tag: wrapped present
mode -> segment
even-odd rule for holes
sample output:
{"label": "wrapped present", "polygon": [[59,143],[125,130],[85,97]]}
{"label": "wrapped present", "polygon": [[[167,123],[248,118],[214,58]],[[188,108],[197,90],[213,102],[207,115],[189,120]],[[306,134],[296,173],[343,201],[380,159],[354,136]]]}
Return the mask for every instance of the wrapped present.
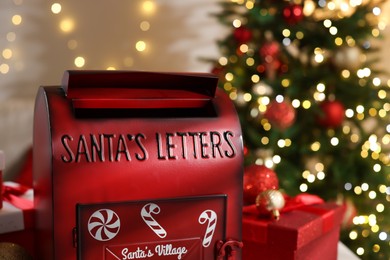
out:
{"label": "wrapped present", "polygon": [[339,238],[340,225],[342,220],[343,212],[343,207],[333,203],[318,203],[310,205],[305,205],[299,202],[295,208],[287,203],[288,210],[283,213],[278,221],[259,217],[255,207],[244,208],[243,221],[243,240],[244,244],[243,253],[243,260],[250,260],[257,259],[261,256],[262,259],[314,259],[333,260],[337,259],[337,245]]}
{"label": "wrapped present", "polygon": [[23,247],[31,254],[33,254],[34,248],[34,214],[33,195],[33,191],[31,188],[12,182],[4,182],[2,190],[3,203],[3,207],[0,211],[0,242],[11,242],[19,245]]}

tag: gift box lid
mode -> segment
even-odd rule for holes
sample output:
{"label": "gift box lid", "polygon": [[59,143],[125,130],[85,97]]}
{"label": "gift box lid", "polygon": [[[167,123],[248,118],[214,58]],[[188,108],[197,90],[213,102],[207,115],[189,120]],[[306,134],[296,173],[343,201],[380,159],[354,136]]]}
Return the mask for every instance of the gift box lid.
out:
{"label": "gift box lid", "polygon": [[243,240],[251,241],[262,244],[267,244],[272,246],[281,245],[287,250],[295,250],[300,248],[317,238],[335,228],[339,228],[341,223],[344,208],[334,203],[324,203],[322,204],[301,207],[293,211],[283,213],[278,221],[274,221],[267,219],[261,218],[254,214],[243,214]]}

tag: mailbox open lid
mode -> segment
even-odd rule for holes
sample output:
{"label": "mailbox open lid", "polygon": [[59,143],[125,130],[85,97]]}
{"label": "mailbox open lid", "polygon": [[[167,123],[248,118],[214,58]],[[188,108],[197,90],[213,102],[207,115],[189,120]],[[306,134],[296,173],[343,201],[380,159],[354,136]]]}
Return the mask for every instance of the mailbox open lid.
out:
{"label": "mailbox open lid", "polygon": [[[148,245],[155,258],[174,257],[168,253],[159,255],[161,248],[178,248],[181,253],[188,244],[199,259],[216,259],[223,244],[231,250],[241,239],[242,175],[242,142],[240,125],[233,104],[224,92],[216,88],[217,78],[210,74],[162,73],[122,71],[65,71],[61,87],[41,87],[37,94],[34,118],[34,135],[33,139],[34,161],[33,167],[34,173],[37,239],[38,243],[37,253],[40,259],[86,259],[82,256],[110,259],[108,252],[112,249],[120,252]],[[104,216],[117,217],[121,223],[116,236],[104,241],[95,238],[89,226],[90,217],[95,213],[105,222]],[[165,237],[159,236],[150,226],[153,221],[166,231]],[[200,216],[204,211],[209,213],[204,221],[208,223],[200,226]],[[146,211],[151,219],[145,220],[142,209],[148,205]],[[206,246],[202,243],[207,236],[211,242]],[[211,223],[211,216],[215,217],[216,224]],[[239,252],[235,255],[240,258]]]}

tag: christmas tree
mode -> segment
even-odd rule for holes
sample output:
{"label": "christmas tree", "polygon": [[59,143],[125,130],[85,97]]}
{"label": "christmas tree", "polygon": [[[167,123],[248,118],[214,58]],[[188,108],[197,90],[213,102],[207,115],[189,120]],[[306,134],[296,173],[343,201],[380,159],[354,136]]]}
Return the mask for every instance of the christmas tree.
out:
{"label": "christmas tree", "polygon": [[341,239],[351,250],[364,259],[390,259],[390,208],[390,162],[388,149],[390,141],[390,81],[386,80],[384,73],[374,65],[378,60],[378,44],[384,25],[380,18],[382,2],[363,0],[308,0],[288,1],[266,0],[232,0],[221,2],[221,12],[215,15],[219,21],[228,28],[228,35],[218,43],[222,57],[215,61],[214,72],[220,76],[220,85],[235,103],[243,129],[246,165],[261,164],[273,169],[278,175],[280,188],[291,196],[304,192],[316,194],[328,201],[337,201],[346,205],[346,210]]}

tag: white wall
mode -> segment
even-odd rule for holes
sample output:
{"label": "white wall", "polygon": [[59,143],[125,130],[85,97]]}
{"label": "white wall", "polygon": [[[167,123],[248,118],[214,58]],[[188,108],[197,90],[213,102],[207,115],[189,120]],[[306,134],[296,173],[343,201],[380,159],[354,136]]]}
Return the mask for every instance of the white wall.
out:
{"label": "white wall", "polygon": [[[21,165],[16,163],[32,142],[32,127],[34,99],[38,87],[42,85],[59,85],[64,71],[68,69],[77,69],[74,64],[74,59],[78,56],[85,57],[86,63],[82,69],[105,69],[110,66],[120,69],[131,70],[174,71],[191,71],[208,72],[211,68],[210,64],[200,61],[202,57],[207,58],[219,56],[215,40],[223,34],[220,26],[210,14],[219,8],[214,0],[153,0],[156,6],[154,13],[146,12],[142,5],[146,0],[117,1],[95,0],[75,0],[59,1],[36,0],[32,1],[22,0],[0,0],[0,65],[5,64],[10,68],[7,73],[0,73],[0,149],[5,151],[7,159],[7,178]],[[60,31],[60,22],[70,18],[74,24],[74,29],[69,32]],[[135,48],[135,43],[143,39],[147,44],[146,52],[138,52]],[[58,14],[51,13],[51,5],[56,2],[62,3],[62,11]],[[12,57],[7,60],[1,54],[6,47],[12,51]],[[13,15],[21,15],[22,21],[18,26],[11,22]],[[139,29],[142,21],[149,21],[150,29],[146,31]],[[77,48],[68,48],[71,42],[77,42]],[[10,39],[13,33],[15,40]]]}

